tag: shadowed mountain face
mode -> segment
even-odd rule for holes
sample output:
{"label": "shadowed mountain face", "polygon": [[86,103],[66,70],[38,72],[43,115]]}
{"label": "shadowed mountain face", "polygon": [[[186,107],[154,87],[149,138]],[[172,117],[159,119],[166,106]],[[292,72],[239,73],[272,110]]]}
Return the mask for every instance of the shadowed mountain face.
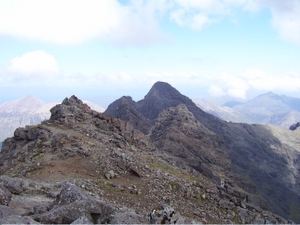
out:
{"label": "shadowed mountain face", "polygon": [[132,99],[132,98],[127,96],[123,96],[110,105],[110,107],[106,110],[106,114],[110,115],[123,120],[126,121],[130,121],[131,124],[137,129],[141,131],[146,134],[148,134],[151,124],[141,113],[137,111],[134,107],[136,104]]}
{"label": "shadowed mountain face", "polygon": [[164,110],[159,115],[153,127],[150,135],[150,139],[155,145],[159,149],[170,153],[177,158],[177,161],[181,164],[185,164],[199,171],[206,176],[220,185],[222,178],[226,176],[225,173],[228,173],[230,168],[230,160],[226,151],[224,151],[225,144],[224,140],[201,124],[187,108],[184,104],[181,104],[176,107],[172,107]]}
{"label": "shadowed mountain face", "polygon": [[[188,97],[181,95],[178,91],[168,84],[163,82],[156,82],[144,99],[137,102],[130,101],[130,106],[134,112],[139,112],[144,118],[142,119],[156,125],[151,128],[147,124],[143,129],[132,122],[132,116],[122,114],[119,118],[122,118],[131,123],[135,128],[140,130],[145,133],[150,132],[150,136],[156,145],[163,150],[170,151],[188,164],[195,164],[190,162],[201,161],[198,155],[202,155],[204,150],[206,156],[212,147],[205,146],[206,140],[202,151],[200,146],[201,138],[197,138],[191,139],[187,133],[202,134],[199,130],[191,128],[183,132],[179,127],[185,127],[181,124],[174,125],[176,117],[171,120],[162,120],[159,114],[171,107],[176,107],[181,104],[185,105],[187,110],[193,114],[194,118],[200,122],[204,128],[215,135],[206,139],[216,144],[213,149],[221,149],[228,158],[230,162],[230,169],[234,182],[240,187],[254,194],[259,194],[266,204],[261,203],[263,207],[266,207],[279,214],[292,219],[300,221],[300,219],[294,211],[300,209],[300,196],[299,198],[300,183],[285,179],[284,178],[294,173],[290,168],[284,155],[280,153],[282,144],[279,139],[272,134],[269,129],[262,125],[251,125],[239,123],[229,123],[219,119],[203,111],[194,104]],[[115,111],[114,117],[117,115],[118,108],[115,101],[104,113],[109,113],[113,104]],[[223,147],[216,145],[221,142],[216,140],[223,140]],[[194,167],[194,168],[201,172],[201,167]],[[297,179],[300,179],[299,174],[296,174]],[[132,113],[128,109],[125,113]],[[273,146],[277,146],[275,151]]]}

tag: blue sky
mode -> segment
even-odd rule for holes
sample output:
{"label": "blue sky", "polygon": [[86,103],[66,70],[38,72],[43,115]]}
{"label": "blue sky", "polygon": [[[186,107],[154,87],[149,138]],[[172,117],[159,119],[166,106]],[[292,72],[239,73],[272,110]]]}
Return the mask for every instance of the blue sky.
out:
{"label": "blue sky", "polygon": [[258,94],[270,91],[291,96],[300,97],[300,2],[296,0],[140,0],[127,1],[107,0],[88,0],[84,1],[70,0],[59,1],[55,0],[0,0],[0,103],[27,95],[33,95],[45,101],[60,101],[73,94],[81,98],[93,101],[104,107],[112,101],[124,95],[130,95],[136,100],[142,99],[156,81],[168,82],[182,93],[192,98],[207,98],[230,97],[243,101]]}

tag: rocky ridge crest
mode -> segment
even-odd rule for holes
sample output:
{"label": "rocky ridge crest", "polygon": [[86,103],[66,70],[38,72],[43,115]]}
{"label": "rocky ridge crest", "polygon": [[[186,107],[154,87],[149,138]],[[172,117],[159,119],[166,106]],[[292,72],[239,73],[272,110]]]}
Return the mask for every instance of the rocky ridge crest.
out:
{"label": "rocky ridge crest", "polygon": [[[292,148],[293,146],[282,148],[281,138],[273,134],[268,127],[261,125],[253,125],[238,123],[227,122],[205,112],[196,106],[194,102],[185,96],[181,94],[169,84],[162,82],[156,82],[143,100],[136,102],[132,101],[130,106],[139,113],[152,124],[152,128],[147,128],[151,131],[149,134],[157,148],[166,152],[172,152],[180,162],[191,167],[197,171],[207,175],[215,180],[223,180],[216,177],[222,177],[222,175],[215,177],[210,171],[221,171],[220,166],[225,171],[229,171],[226,176],[231,183],[250,194],[257,197],[255,204],[263,208],[268,209],[287,218],[300,221],[299,214],[295,212],[300,208],[300,196],[297,191],[300,187],[300,183],[294,181],[300,178],[298,173],[294,173],[295,167],[290,167],[289,163],[290,159],[286,158],[291,154],[282,154],[282,152]],[[176,108],[179,104],[184,104],[189,112],[193,114],[194,118],[201,123],[206,129],[201,131],[208,134],[212,133],[215,135],[204,135],[204,143],[201,142],[187,131],[181,132],[183,126],[176,122],[176,116],[172,119],[163,121],[159,127],[155,125],[156,121],[160,121],[160,115],[165,109],[170,111],[170,107]],[[224,162],[212,163],[203,163],[209,156],[212,152],[219,153],[214,155],[223,155]],[[201,130],[193,131],[192,126],[188,127],[189,131],[197,135]],[[191,159],[201,162],[201,166],[196,166]],[[292,150],[296,155],[296,160],[300,152]],[[216,143],[225,143],[217,147]],[[208,145],[209,141],[216,144]],[[104,113],[109,113],[110,107]],[[127,115],[122,118],[131,117]],[[140,128],[131,123],[136,128]],[[114,105],[117,111],[117,105]],[[160,136],[165,137],[160,139]]]}
{"label": "rocky ridge crest", "polygon": [[[219,154],[213,150],[224,148],[224,140],[213,132],[208,130],[189,112],[187,107],[183,105],[167,110],[159,115],[151,134],[147,136],[140,131],[134,129],[132,124],[110,116],[92,110],[74,95],[53,108],[50,119],[37,126],[29,126],[17,129],[13,137],[5,140],[0,155],[0,223],[113,223],[117,224],[132,223],[191,223],[195,222],[208,223],[289,223],[285,219],[268,211],[251,201],[252,196],[242,190],[229,178],[212,181],[210,177],[193,168],[187,163],[182,161],[170,151],[165,151],[161,149],[155,132],[166,131],[168,126],[178,129],[191,140],[200,139],[198,147],[202,146],[209,147],[212,155],[207,155],[203,148],[201,162],[214,172],[214,176],[221,178],[226,175],[223,167],[217,169],[219,159],[213,154]],[[164,146],[170,150],[172,146],[170,141]],[[224,165],[228,163],[225,156]]]}

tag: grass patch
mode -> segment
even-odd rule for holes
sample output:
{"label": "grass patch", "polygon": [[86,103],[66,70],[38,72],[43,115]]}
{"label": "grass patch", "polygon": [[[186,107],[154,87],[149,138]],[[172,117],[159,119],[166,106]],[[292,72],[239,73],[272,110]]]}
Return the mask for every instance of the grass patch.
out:
{"label": "grass patch", "polygon": [[149,166],[156,169],[159,169],[165,172],[169,172],[168,173],[180,178],[182,178],[189,181],[195,181],[201,183],[202,181],[198,178],[194,176],[187,174],[184,173],[180,171],[173,168],[173,167],[166,165],[168,164],[158,163],[148,163]]}
{"label": "grass patch", "polygon": [[171,187],[173,192],[179,191],[181,187],[181,186],[178,182],[174,181],[173,181],[169,183]]}

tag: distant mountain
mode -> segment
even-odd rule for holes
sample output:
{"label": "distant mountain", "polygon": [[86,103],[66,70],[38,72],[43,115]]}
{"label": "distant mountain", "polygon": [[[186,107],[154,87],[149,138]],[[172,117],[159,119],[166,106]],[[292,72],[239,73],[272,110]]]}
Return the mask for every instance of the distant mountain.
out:
{"label": "distant mountain", "polygon": [[87,100],[83,100],[83,103],[87,104],[91,109],[96,111],[99,112],[103,112],[106,110],[104,108],[94,103]]}
{"label": "distant mountain", "polygon": [[205,111],[214,115],[224,120],[228,121],[237,122],[241,122],[253,124],[267,124],[279,126],[286,128],[295,123],[300,121],[300,99],[289,97],[282,95],[278,95],[272,92],[269,92],[258,96],[244,103],[233,102],[229,102],[221,106],[211,103],[198,100],[193,100],[199,107]]}
{"label": "distant mountain", "polygon": [[237,122],[241,122],[241,120],[240,118],[242,117],[239,112],[234,110],[232,107],[226,106],[225,105],[221,106],[211,102],[205,102],[201,100],[197,99],[193,99],[193,102],[200,108],[204,111],[213,115],[226,121]]}
{"label": "distant mountain", "polygon": [[225,106],[230,107],[231,108],[237,105],[243,104],[241,103],[243,102],[235,101],[228,101],[230,102],[226,102],[226,103],[222,105]]}
{"label": "distant mountain", "polygon": [[50,114],[49,109],[57,103],[49,103],[47,104],[40,100],[32,96],[28,96],[12,101],[3,103],[0,107],[0,140],[3,140],[8,137],[13,135],[14,130],[18,127],[22,127],[28,125],[33,125],[37,124],[46,119],[48,119]]}
{"label": "distant mountain", "polygon": [[[3,141],[5,138],[13,136],[15,129],[19,127],[23,127],[27,125],[35,125],[40,123],[44,120],[49,119],[50,115],[50,109],[59,103],[46,103],[35,97],[31,96],[27,96],[13,101],[9,101],[4,103],[0,106],[0,141]],[[93,109],[97,111],[103,112],[105,110],[97,105],[87,101],[84,101]]]}

